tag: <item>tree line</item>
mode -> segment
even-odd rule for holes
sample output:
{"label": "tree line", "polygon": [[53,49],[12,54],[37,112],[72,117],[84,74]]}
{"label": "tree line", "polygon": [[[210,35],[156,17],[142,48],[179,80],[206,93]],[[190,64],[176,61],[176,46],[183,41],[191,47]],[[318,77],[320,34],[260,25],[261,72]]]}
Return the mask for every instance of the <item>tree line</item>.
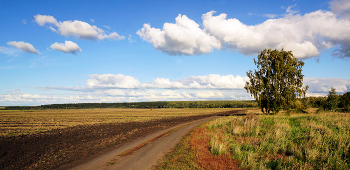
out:
{"label": "tree line", "polygon": [[336,94],[336,89],[332,87],[327,96],[321,97],[307,97],[306,99],[309,105],[309,106],[319,108],[319,111],[339,111],[350,112],[350,92],[347,92],[342,95]]}
{"label": "tree line", "polygon": [[113,103],[79,103],[57,104],[53,104],[37,106],[7,106],[3,109],[8,110],[28,110],[51,109],[81,109],[104,108],[246,108],[257,107],[256,101],[252,100],[245,101],[225,100],[220,101],[164,101],[142,102],[135,102]]}

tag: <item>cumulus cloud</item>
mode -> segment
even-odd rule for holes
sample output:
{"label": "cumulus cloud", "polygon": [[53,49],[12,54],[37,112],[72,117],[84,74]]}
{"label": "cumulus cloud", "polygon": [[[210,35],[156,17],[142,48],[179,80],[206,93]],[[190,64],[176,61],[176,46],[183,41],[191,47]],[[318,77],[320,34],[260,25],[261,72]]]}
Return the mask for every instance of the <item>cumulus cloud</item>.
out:
{"label": "cumulus cloud", "polygon": [[245,82],[249,80],[249,78],[247,77],[242,77],[238,75],[236,77],[232,75],[224,75],[222,76],[214,74],[210,74],[206,76],[191,76],[187,77],[184,81],[187,82],[190,88],[198,87],[201,88],[223,89],[240,89],[244,88],[245,84]]}
{"label": "cumulus cloud", "polygon": [[34,94],[24,93],[16,91],[14,91],[8,94],[0,95],[0,102],[1,102],[7,105],[41,105],[45,104],[62,103],[75,103],[102,102],[117,102],[124,101],[122,100],[126,98],[125,97],[121,97],[97,96],[92,94],[84,95],[86,94],[67,95],[63,95],[65,96],[59,95],[55,96],[54,94],[47,94],[49,95],[41,94]]}
{"label": "cumulus cloud", "polygon": [[339,16],[349,19],[350,19],[350,1],[346,0],[333,0],[329,2],[330,6],[330,7],[332,11],[333,12]]}
{"label": "cumulus cloud", "polygon": [[104,74],[100,75],[97,74],[89,75],[89,77],[91,78],[86,81],[86,85],[90,88],[139,88],[141,84],[137,79],[131,76],[127,76],[122,74],[113,75],[115,74]]}
{"label": "cumulus cloud", "polygon": [[[56,90],[66,91],[62,94],[59,93],[46,95],[40,94],[32,94],[15,91],[8,94],[0,95],[0,102],[9,105],[18,105],[19,103],[38,104],[63,103],[76,103],[99,102],[125,102],[148,101],[165,101],[196,100],[252,100],[253,98],[248,94],[244,88],[244,82],[247,81],[247,77],[228,75],[223,76],[212,74],[204,76],[191,76],[178,80],[170,80],[166,78],[158,78],[153,80],[153,82],[141,83],[134,77],[121,74],[113,75],[115,74],[89,75],[90,79],[86,80],[86,86],[82,86],[68,87],[64,86],[60,87],[42,87],[37,89],[48,90]],[[304,85],[309,85],[309,89],[306,96],[326,96],[331,87],[336,88],[336,91],[340,94],[350,91],[350,79],[332,78],[304,78]]]}
{"label": "cumulus cloud", "polygon": [[40,54],[31,44],[26,42],[20,41],[16,42],[18,41],[11,41],[7,43],[9,45],[19,49],[26,52],[36,54]]}
{"label": "cumulus cloud", "polygon": [[76,52],[80,52],[82,51],[77,44],[71,41],[65,41],[64,45],[63,43],[58,43],[56,42],[50,46],[50,48],[56,50],[66,53],[70,53],[75,54]]}
{"label": "cumulus cloud", "polygon": [[[72,21],[71,20],[67,21],[60,21],[58,22],[53,16],[45,15],[41,15],[39,14],[34,16],[34,18],[35,22],[39,24],[40,26],[44,26],[45,24],[49,24],[51,30],[56,32],[67,37],[72,36],[73,36],[80,39],[97,40],[110,39],[121,40],[125,38],[124,36],[121,36],[115,32],[113,32],[107,35],[104,30],[101,29],[94,25],[91,25],[86,22],[76,20]],[[53,28],[52,26],[58,27],[56,28],[58,29]]]}
{"label": "cumulus cloud", "polygon": [[[226,14],[221,14],[217,16],[213,16],[214,10],[203,15],[203,25],[211,34],[217,37],[226,44],[228,48],[232,48],[246,55],[253,55],[266,48],[275,48],[279,49],[283,48],[286,50],[292,50],[295,56],[299,58],[306,58],[318,56],[320,53],[316,46],[317,44],[320,48],[324,48],[320,42],[317,42],[317,32],[309,29],[316,28],[322,24],[315,25],[309,24],[307,21],[314,17],[305,15],[304,17],[298,15],[294,16],[289,16],[288,18],[270,19],[261,24],[253,26],[249,26],[242,23],[237,19],[226,19]],[[320,11],[320,15],[325,14]]]}
{"label": "cumulus cloud", "polygon": [[308,92],[312,94],[312,93],[321,95],[322,93],[324,97],[326,95],[327,95],[332,86],[333,87],[334,87],[338,93],[344,93],[350,91],[350,79],[332,78],[304,78],[304,85],[309,85],[309,89]]}
{"label": "cumulus cloud", "polygon": [[185,15],[179,14],[176,18],[176,23],[165,23],[163,26],[163,30],[155,28],[152,28],[150,24],[144,24],[142,29],[137,31],[137,33],[142,39],[151,43],[152,43],[154,48],[170,55],[197,55],[210,52],[214,49],[220,49],[222,46],[219,40],[213,36],[202,30],[196,22],[190,19]]}
{"label": "cumulus cloud", "polygon": [[57,20],[52,16],[47,15],[43,15],[37,14],[39,15],[35,15],[34,18],[35,22],[39,24],[40,26],[44,26],[47,23],[51,24],[56,25],[58,24]]}
{"label": "cumulus cloud", "polygon": [[219,91],[199,91],[194,94],[197,96],[197,97],[206,99],[211,98],[222,98],[223,96],[223,92]]}
{"label": "cumulus cloud", "polygon": [[[252,99],[250,95],[243,89],[244,85],[244,81],[248,78],[230,75],[223,76],[212,74],[205,76],[191,76],[178,80],[170,80],[166,78],[157,78],[152,81],[153,82],[141,83],[134,77],[121,74],[113,75],[115,74],[95,74],[93,75],[89,75],[90,79],[86,80],[86,86],[78,86],[68,87],[64,86],[56,87],[41,87],[37,89],[48,91],[52,90],[73,91],[76,93],[81,93],[81,95],[89,95],[99,102],[116,102],[120,100],[132,102],[133,101],[157,101],[180,100],[195,100],[224,99],[229,100],[233,99],[238,100]],[[83,98],[80,102],[83,102],[88,99]],[[67,99],[66,102],[71,100]],[[88,100],[91,102],[94,100]]]}
{"label": "cumulus cloud", "polygon": [[175,81],[170,81],[169,79],[165,78],[156,78],[153,82],[149,83],[146,83],[142,85],[142,87],[156,89],[171,89],[186,88],[186,87],[183,83]]}
{"label": "cumulus cloud", "polygon": [[[137,92],[149,89],[154,90],[180,90],[189,91],[193,90],[200,91],[204,90],[215,91],[245,91],[244,89],[245,83],[250,79],[247,77],[243,77],[239,76],[210,74],[205,76],[191,76],[176,80],[170,80],[167,78],[156,78],[151,82],[141,83],[134,77],[121,74],[114,75],[114,74],[94,74],[88,76],[90,77],[86,82],[86,86],[72,87],[41,87],[42,90],[62,90],[75,91],[90,92],[101,89],[107,90],[111,94],[118,94],[137,95]],[[331,87],[336,88],[337,92],[344,93],[350,90],[350,79],[332,78],[304,78],[303,86],[309,85],[308,93],[322,93],[327,94]],[[187,92],[182,96],[189,97],[195,93],[193,93]],[[128,91],[121,91],[123,90],[130,90]]]}
{"label": "cumulus cloud", "polygon": [[[302,15],[292,8],[297,5],[286,7],[286,13],[280,18],[267,20],[260,24],[254,25],[247,25],[235,18],[227,18],[225,12],[214,16],[215,10],[202,15],[202,21],[203,29],[200,28],[198,24],[184,15],[179,15],[176,19],[176,24],[165,23],[162,30],[157,28],[153,28],[148,24],[144,24],[142,28],[137,33],[142,39],[153,44],[154,48],[171,55],[192,55],[208,53],[214,49],[221,49],[223,48],[235,50],[245,55],[255,55],[264,49],[282,49],[293,52],[296,57],[302,59],[320,56],[321,51],[333,48],[337,48],[333,51],[333,55],[341,57],[350,57],[350,17],[347,17],[350,12],[350,2],[346,0],[334,0],[330,2],[331,11],[319,10]],[[264,15],[268,17],[274,18],[276,15]]]}
{"label": "cumulus cloud", "polygon": [[214,74],[209,74],[211,75],[203,76],[190,76],[180,80],[170,81],[169,79],[165,78],[157,78],[152,82],[147,83],[143,83],[142,86],[143,88],[156,89],[241,89],[244,87],[245,83],[248,79],[247,77],[236,76],[236,77],[232,75],[222,76]]}

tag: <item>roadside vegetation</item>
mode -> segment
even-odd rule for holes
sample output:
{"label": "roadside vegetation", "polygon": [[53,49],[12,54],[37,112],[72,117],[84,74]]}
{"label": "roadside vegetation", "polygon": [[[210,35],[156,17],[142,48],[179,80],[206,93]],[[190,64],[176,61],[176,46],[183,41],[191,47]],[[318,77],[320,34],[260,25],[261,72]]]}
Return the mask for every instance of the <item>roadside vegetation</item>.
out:
{"label": "roadside vegetation", "polygon": [[278,115],[274,116],[266,115],[254,115],[243,117],[229,117],[216,120],[207,125],[207,129],[212,132],[212,137],[210,145],[210,150],[214,155],[227,154],[233,159],[241,161],[240,168],[257,169],[350,169],[350,114],[342,113],[324,112],[326,113],[307,115],[309,114]]}
{"label": "roadside vegetation", "polygon": [[[200,167],[198,169],[212,169],[211,164],[224,161],[223,165],[231,164],[239,166],[227,169],[332,169],[350,169],[350,117],[349,113],[331,112],[316,113],[317,109],[308,109],[308,114],[300,112],[289,112],[283,111],[276,115],[253,114],[257,111],[250,111],[247,116],[232,116],[220,118],[204,124],[196,129],[178,145],[176,149],[167,156],[163,163],[157,169],[180,169],[183,167]],[[211,154],[201,154],[200,144],[200,140],[206,151]],[[208,160],[204,165],[201,160]],[[206,158],[214,157],[210,159]]]}
{"label": "roadside vegetation", "polygon": [[[256,109],[245,110],[246,116],[235,116],[223,117],[204,124],[196,129],[178,145],[175,151],[169,153],[157,169],[191,169],[182,167],[196,167],[196,169],[309,169],[350,169],[350,116],[349,112],[350,98],[350,92],[340,95],[336,94],[336,89],[332,88],[327,97],[317,97],[299,98],[290,103],[286,109],[277,113],[262,112]],[[193,157],[185,156],[184,153],[192,153]],[[187,162],[191,162],[190,166]]]}

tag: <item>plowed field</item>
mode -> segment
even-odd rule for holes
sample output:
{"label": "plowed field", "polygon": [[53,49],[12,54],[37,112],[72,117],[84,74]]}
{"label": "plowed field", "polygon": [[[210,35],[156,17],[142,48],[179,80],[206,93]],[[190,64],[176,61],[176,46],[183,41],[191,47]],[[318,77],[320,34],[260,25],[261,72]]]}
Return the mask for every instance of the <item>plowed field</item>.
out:
{"label": "plowed field", "polygon": [[205,114],[198,114],[194,109],[189,111],[197,113],[177,115],[159,117],[155,119],[148,119],[140,121],[123,121],[108,123],[104,123],[70,126],[63,128],[52,129],[42,132],[31,133],[24,135],[4,136],[0,137],[0,169],[65,169],[90,160],[109,150],[120,146],[139,137],[145,136],[153,132],[183,123],[215,115],[225,115],[234,113],[226,109],[222,110],[218,109],[209,111],[205,109]]}

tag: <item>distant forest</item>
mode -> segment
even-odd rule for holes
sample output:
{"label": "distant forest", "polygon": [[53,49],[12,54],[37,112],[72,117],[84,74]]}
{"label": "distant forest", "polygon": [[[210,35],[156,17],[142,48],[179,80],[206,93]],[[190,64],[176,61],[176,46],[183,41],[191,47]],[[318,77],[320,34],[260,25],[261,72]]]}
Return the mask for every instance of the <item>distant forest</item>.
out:
{"label": "distant forest", "polygon": [[144,102],[136,102],[114,103],[80,103],[58,104],[53,104],[37,106],[7,106],[2,109],[9,110],[28,110],[51,109],[81,109],[104,108],[160,108],[237,108],[258,107],[257,102],[254,100],[244,101],[225,100],[221,101],[166,101]]}

